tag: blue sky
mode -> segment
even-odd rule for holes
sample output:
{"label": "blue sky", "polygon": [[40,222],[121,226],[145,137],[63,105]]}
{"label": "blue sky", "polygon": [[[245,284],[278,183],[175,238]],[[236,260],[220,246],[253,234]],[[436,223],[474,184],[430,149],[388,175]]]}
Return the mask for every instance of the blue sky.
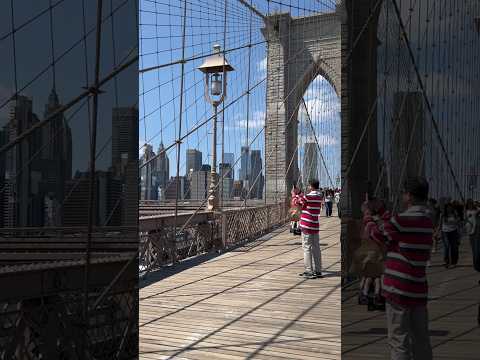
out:
{"label": "blue sky", "polygon": [[[236,160],[240,155],[240,148],[248,143],[252,149],[260,149],[264,158],[264,135],[262,131],[265,115],[266,44],[261,32],[264,22],[236,0],[227,1],[226,31],[224,36],[224,2],[211,0],[187,1],[187,14],[185,44],[185,59],[211,53],[213,44],[217,43],[228,49],[237,49],[226,54],[227,59],[236,70],[229,74],[227,98],[223,104],[229,107],[219,116],[218,149],[218,163],[221,155],[222,121],[224,119],[224,152],[235,154]],[[167,146],[174,143],[179,131],[181,64],[175,64],[141,74],[139,78],[139,111],[140,115],[139,134],[140,153],[145,142],[151,143],[156,151],[161,141]],[[141,0],[140,5],[140,69],[174,62],[182,58],[182,28],[183,14],[182,1],[162,1]],[[204,88],[203,74],[195,69],[203,63],[204,58],[185,62],[184,75],[184,98],[181,135],[212,116],[212,110],[203,97]],[[332,115],[331,107],[335,105],[333,88],[325,81],[314,81],[306,94],[306,99],[311,107],[311,116],[318,130],[325,130],[328,122],[338,118],[338,112]],[[252,1],[261,12],[288,11],[294,16],[301,16],[327,9],[319,1],[271,1],[269,7],[266,1]],[[203,152],[203,163],[211,163],[211,121],[184,140],[181,145],[180,174],[185,174],[185,153],[187,148],[198,148]],[[329,134],[317,134],[320,142],[325,147],[326,157],[333,159],[334,155],[326,148],[333,148],[335,135],[329,124]],[[175,175],[176,151],[174,146],[168,153],[171,164],[170,175]],[[242,96],[249,87],[254,87],[249,96]],[[332,6],[332,1],[324,1],[325,5]],[[249,43],[255,44],[251,48],[246,47]]]}

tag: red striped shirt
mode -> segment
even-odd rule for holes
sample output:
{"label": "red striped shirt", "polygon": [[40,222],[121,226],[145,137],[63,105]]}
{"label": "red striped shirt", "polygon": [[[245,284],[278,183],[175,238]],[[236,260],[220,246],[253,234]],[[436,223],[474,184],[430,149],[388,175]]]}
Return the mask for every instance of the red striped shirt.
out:
{"label": "red striped shirt", "polygon": [[385,215],[383,232],[370,216],[365,217],[364,221],[369,231],[369,235],[374,239],[386,242],[387,250],[382,292],[386,299],[398,305],[406,307],[421,306],[426,304],[428,296],[428,285],[426,275],[426,268],[430,255],[432,244],[433,224],[424,206],[413,206],[404,212],[393,217]]}
{"label": "red striped shirt", "polygon": [[301,206],[302,210],[300,220],[300,226],[303,232],[307,234],[313,234],[319,232],[319,217],[323,201],[323,197],[319,191],[313,191],[303,196],[299,195],[295,196],[293,200],[295,204]]}

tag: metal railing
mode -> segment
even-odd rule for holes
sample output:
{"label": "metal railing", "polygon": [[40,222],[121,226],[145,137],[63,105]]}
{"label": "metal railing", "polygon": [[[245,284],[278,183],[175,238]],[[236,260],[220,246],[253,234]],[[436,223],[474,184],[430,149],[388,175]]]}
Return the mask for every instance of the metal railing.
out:
{"label": "metal railing", "polygon": [[[222,212],[199,212],[192,217],[191,213],[178,215],[176,223],[174,215],[156,215],[140,217],[139,226],[140,234],[139,259],[140,272],[145,274],[152,270],[192,257],[214,251],[223,251],[233,247],[256,239],[269,232],[275,228],[286,223],[288,216],[288,207],[282,203],[248,208],[226,210]],[[181,233],[177,230],[182,227]],[[188,226],[184,225],[188,220]]]}

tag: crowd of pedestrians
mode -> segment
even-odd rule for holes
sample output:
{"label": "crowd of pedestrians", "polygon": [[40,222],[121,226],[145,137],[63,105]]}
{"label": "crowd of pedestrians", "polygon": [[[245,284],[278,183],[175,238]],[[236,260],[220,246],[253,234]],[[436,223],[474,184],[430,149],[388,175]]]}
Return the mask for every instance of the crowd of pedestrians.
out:
{"label": "crowd of pedestrians", "polygon": [[[458,264],[462,240],[468,237],[473,257],[473,267],[480,272],[480,204],[470,199],[464,202],[443,198],[437,200],[432,198],[428,199],[429,183],[423,178],[419,177],[406,180],[402,195],[402,210],[396,214],[392,214],[384,208],[384,203],[376,199],[367,199],[362,207],[363,217],[362,244],[358,250],[361,258],[357,267],[361,276],[359,296],[359,304],[384,304],[388,330],[388,340],[391,351],[391,359],[415,359],[428,360],[433,359],[429,336],[427,302],[428,296],[427,269],[430,265],[431,254],[443,248],[443,266],[447,269],[454,269]],[[372,275],[372,262],[377,265],[376,272]],[[480,324],[480,307],[479,305],[478,323]],[[368,307],[378,311],[379,307]],[[471,259],[460,259],[465,262]]]}
{"label": "crowd of pedestrians", "polygon": [[[428,360],[432,359],[432,350],[429,337],[428,294],[427,270],[430,265],[431,254],[442,249],[443,253],[443,266],[447,269],[453,269],[458,265],[460,254],[459,250],[463,239],[467,239],[471,248],[474,269],[480,272],[480,202],[470,199],[464,202],[443,198],[438,199],[429,198],[429,184],[423,177],[413,177],[405,182],[401,199],[401,210],[393,214],[386,208],[385,201],[367,196],[362,206],[363,226],[361,233],[362,242],[355,255],[354,270],[360,277],[359,304],[368,304],[369,310],[385,310],[388,330],[388,341],[391,351],[391,360]],[[305,192],[295,186],[291,192],[292,232],[302,235],[305,271],[299,275],[309,278],[323,277],[321,255],[319,242],[320,215],[324,209],[326,218],[332,216],[334,202],[339,205],[341,193],[340,189],[320,189],[318,180],[311,180]],[[480,304],[477,322],[480,324]]]}

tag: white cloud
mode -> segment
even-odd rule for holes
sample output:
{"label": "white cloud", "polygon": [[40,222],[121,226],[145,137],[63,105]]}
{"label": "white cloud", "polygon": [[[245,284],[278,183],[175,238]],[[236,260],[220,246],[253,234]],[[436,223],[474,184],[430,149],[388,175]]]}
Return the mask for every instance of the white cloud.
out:
{"label": "white cloud", "polygon": [[328,99],[320,97],[315,97],[305,101],[307,109],[311,119],[315,123],[331,120],[332,117],[338,116],[340,110],[340,106],[339,101],[332,101]]}
{"label": "white cloud", "polygon": [[257,63],[257,71],[262,74],[265,74],[266,76],[267,66],[267,57],[264,57],[262,60]]}
{"label": "white cloud", "polygon": [[[255,110],[252,114],[248,121],[248,128],[251,129],[259,129],[263,127],[265,123],[265,112],[260,110]],[[234,122],[234,126],[228,126],[227,128],[231,129],[235,128],[246,129],[247,127],[247,120],[244,114],[237,114],[236,118]]]}

